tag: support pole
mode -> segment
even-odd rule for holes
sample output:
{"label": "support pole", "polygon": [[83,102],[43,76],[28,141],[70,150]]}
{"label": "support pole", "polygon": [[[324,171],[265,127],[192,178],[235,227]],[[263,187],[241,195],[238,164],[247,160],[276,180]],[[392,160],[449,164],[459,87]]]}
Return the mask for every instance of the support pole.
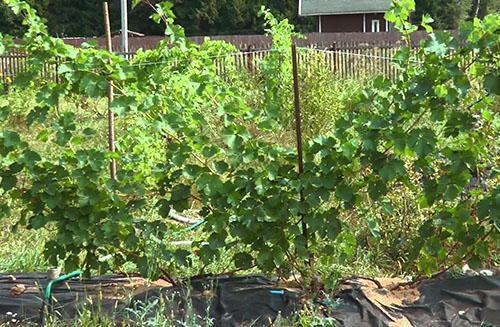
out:
{"label": "support pole", "polygon": [[128,32],[128,15],[127,0],[121,0],[121,50],[124,54],[124,55],[126,59],[129,51]]}
{"label": "support pole", "polygon": [[[304,170],[302,140],[301,114],[300,107],[299,82],[298,77],[298,60],[296,44],[293,41],[292,46],[292,58],[293,70],[294,92],[295,121],[296,131],[297,146],[298,162],[298,170],[299,176],[303,174]],[[303,237],[305,238],[305,243],[306,251],[309,247],[308,245],[309,241],[308,228],[303,216],[302,214],[301,219]],[[313,256],[310,252],[310,257],[308,262],[306,262],[312,269],[313,265]],[[302,187],[300,193],[300,201],[304,202],[305,200]]]}
{"label": "support pole", "polygon": [[[115,152],[115,131],[114,114],[111,109],[111,104],[113,100],[114,95],[114,91],[113,84],[109,80],[107,93],[108,99],[108,150],[111,152]],[[106,37],[106,45],[109,52],[113,52],[112,44],[110,24],[108,4],[107,2],[103,2],[104,21]],[[111,179],[116,180],[116,160],[112,157],[110,164],[110,175]]]}

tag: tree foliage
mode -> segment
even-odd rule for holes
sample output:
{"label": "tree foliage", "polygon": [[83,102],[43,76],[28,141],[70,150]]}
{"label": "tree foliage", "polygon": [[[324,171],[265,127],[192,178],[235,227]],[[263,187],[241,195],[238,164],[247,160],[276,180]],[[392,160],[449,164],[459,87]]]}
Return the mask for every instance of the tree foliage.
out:
{"label": "tree foliage", "polygon": [[[193,1],[174,1],[174,12],[177,17],[177,23],[185,27],[187,35],[243,34],[262,33],[264,28],[262,22],[257,15],[262,5],[271,10],[279,20],[287,18],[300,31],[306,32],[315,31],[316,22],[314,18],[298,17],[298,0],[267,0],[263,1],[249,0],[210,0],[206,1],[197,0]],[[99,36],[104,35],[102,9],[102,0],[75,1],[69,0],[46,0],[40,1],[30,0],[28,1],[46,21],[50,34],[56,36]],[[424,13],[430,14],[435,19],[434,28],[439,29],[456,29],[464,20],[469,20],[477,14],[481,18],[490,13],[499,12],[500,0],[452,0],[416,0],[415,21],[420,21]],[[131,9],[129,19],[130,29],[148,35],[160,35],[164,32],[161,27],[155,24],[151,24],[148,18],[153,11],[149,5],[143,4]],[[17,35],[22,35],[22,27],[19,20],[8,10],[7,6],[0,4],[0,32]],[[120,31],[120,0],[109,0],[112,30]],[[154,6],[159,0],[151,0],[147,2]]]}
{"label": "tree foliage", "polygon": [[416,0],[416,9],[414,17],[418,21],[420,21],[423,14],[428,14],[433,17],[434,21],[433,26],[437,29],[457,29],[460,24],[468,18],[473,4],[471,0]]}
{"label": "tree foliage", "polygon": [[[314,19],[298,17],[297,1],[293,0],[282,1],[268,0],[264,1],[246,0],[231,1],[227,0],[211,0],[207,1],[176,1],[174,8],[178,23],[185,27],[188,35],[242,34],[263,33],[263,22],[256,16],[263,4],[271,9],[279,18],[288,18],[302,30],[314,30]],[[56,36],[78,37],[89,36],[100,36],[104,34],[102,7],[102,0],[75,1],[69,0],[46,0],[40,1],[30,0],[29,2],[47,22],[50,34]],[[158,25],[152,24],[148,18],[154,11],[149,4],[144,3],[130,10],[129,21],[130,30],[149,35],[162,35],[164,30]],[[22,27],[19,20],[10,11],[6,5],[0,3],[0,32],[17,35],[22,35]],[[120,31],[120,0],[109,0],[112,31]],[[153,6],[161,1],[152,0],[147,2]],[[132,6],[132,0],[128,4]]]}

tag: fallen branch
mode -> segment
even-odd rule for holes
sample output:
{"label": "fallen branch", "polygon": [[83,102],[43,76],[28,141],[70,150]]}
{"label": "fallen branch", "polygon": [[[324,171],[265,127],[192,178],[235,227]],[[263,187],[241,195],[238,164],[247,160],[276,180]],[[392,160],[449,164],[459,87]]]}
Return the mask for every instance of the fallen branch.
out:
{"label": "fallen branch", "polygon": [[374,278],[366,277],[355,275],[343,279],[338,282],[338,285],[355,282],[356,279],[367,280],[372,282],[376,285],[378,289],[382,289],[384,288],[382,284],[377,280]]}

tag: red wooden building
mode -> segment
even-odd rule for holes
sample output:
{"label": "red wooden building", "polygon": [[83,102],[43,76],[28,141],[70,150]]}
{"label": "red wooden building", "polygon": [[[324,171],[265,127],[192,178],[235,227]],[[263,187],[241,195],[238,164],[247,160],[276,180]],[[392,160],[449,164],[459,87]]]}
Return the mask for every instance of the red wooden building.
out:
{"label": "red wooden building", "polygon": [[299,16],[314,16],[318,17],[318,32],[323,33],[356,32],[388,32],[390,29],[390,24],[384,18],[384,14],[389,8],[391,4],[391,0],[299,0]]}

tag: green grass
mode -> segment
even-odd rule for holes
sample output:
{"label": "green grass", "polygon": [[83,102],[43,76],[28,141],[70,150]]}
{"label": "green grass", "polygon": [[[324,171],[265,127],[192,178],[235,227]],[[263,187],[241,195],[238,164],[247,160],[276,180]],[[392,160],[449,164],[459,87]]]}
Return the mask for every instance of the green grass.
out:
{"label": "green grass", "polygon": [[15,233],[12,232],[12,225],[3,220],[0,232],[0,273],[9,272],[27,272],[46,271],[48,267],[48,263],[43,256],[43,250],[45,241],[49,238],[50,233],[46,230],[33,231],[22,228]]}

